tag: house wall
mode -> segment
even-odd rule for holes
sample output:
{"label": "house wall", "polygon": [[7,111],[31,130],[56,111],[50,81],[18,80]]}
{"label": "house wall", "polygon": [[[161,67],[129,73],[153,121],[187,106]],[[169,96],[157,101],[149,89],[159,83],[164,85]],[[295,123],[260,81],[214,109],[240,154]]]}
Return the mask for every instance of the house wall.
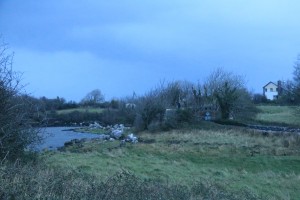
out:
{"label": "house wall", "polygon": [[267,99],[272,100],[277,99],[278,95],[278,89],[277,85],[274,84],[274,83],[270,83],[263,88],[264,90],[264,95],[265,95]]}

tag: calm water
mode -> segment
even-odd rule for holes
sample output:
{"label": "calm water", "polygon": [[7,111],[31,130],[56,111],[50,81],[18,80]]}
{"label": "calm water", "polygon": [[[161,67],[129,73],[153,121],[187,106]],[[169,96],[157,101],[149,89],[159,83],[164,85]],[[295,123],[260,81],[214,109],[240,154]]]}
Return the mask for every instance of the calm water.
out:
{"label": "calm water", "polygon": [[60,147],[64,146],[64,143],[73,139],[78,139],[89,138],[87,139],[94,138],[101,138],[101,135],[92,134],[84,133],[79,133],[68,130],[73,128],[67,127],[51,127],[43,129],[42,133],[45,138],[43,144],[38,145],[36,149],[39,150],[47,149],[52,150],[54,150]]}

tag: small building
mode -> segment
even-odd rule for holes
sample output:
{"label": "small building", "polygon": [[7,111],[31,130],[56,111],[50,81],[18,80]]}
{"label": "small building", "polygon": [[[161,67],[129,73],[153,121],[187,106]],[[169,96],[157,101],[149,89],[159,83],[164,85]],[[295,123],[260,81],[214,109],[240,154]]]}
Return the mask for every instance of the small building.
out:
{"label": "small building", "polygon": [[274,100],[278,99],[278,96],[280,96],[282,91],[281,81],[278,81],[276,85],[275,83],[270,81],[270,82],[263,87],[263,95],[269,100]]}

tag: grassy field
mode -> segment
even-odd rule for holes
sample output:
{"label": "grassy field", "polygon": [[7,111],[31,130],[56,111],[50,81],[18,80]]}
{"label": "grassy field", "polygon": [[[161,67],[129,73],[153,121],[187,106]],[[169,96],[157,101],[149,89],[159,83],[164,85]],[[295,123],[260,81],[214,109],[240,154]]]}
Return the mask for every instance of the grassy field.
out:
{"label": "grassy field", "polygon": [[[134,175],[140,180],[154,180],[158,183],[170,186],[179,184],[193,191],[196,184],[205,185],[204,190],[210,190],[214,196],[216,192],[222,196],[223,192],[214,187],[222,188],[227,192],[236,195],[234,199],[250,199],[254,197],[262,199],[297,199],[300,195],[299,187],[300,181],[300,136],[292,133],[275,133],[263,134],[259,131],[238,127],[224,126],[202,121],[197,127],[156,133],[142,132],[138,134],[139,143],[133,144],[120,145],[120,141],[95,141],[69,147],[63,152],[50,151],[42,153],[41,157],[50,169],[63,169],[72,172],[74,179],[79,175],[95,177],[94,181],[110,179],[113,175],[125,172]],[[298,107],[284,106],[258,106],[260,112],[252,124],[259,124],[300,127],[300,116],[295,112]],[[102,112],[101,109],[74,109],[58,111],[62,114],[74,111],[85,112]],[[88,182],[82,181],[84,187],[91,187]],[[217,197],[208,199],[221,199]],[[98,134],[98,129],[93,131]],[[75,181],[71,178],[70,183]],[[190,199],[200,199],[196,197]]]}
{"label": "grassy field", "polygon": [[259,113],[256,118],[256,121],[263,123],[283,125],[300,127],[300,114],[299,107],[293,106],[258,106],[257,108],[259,109]]}
{"label": "grassy field", "polygon": [[[208,184],[217,184],[229,191],[237,194],[243,191],[247,191],[259,197],[273,199],[297,199],[300,195],[299,185],[300,181],[300,136],[290,135],[271,134],[267,136],[263,136],[256,131],[237,128],[228,128],[214,125],[214,128],[196,129],[186,129],[157,133],[144,132],[139,134],[140,142],[136,144],[127,144],[121,147],[119,141],[110,142],[106,141],[98,141],[86,143],[82,146],[74,146],[69,148],[64,152],[45,152],[43,156],[49,166],[70,169],[77,172],[89,174],[100,178],[104,178],[121,171],[127,171],[134,174],[141,179],[153,179],[162,182],[178,184],[179,183],[188,187],[197,182],[204,182]],[[203,124],[203,126],[211,126],[208,124]]]}
{"label": "grassy field", "polygon": [[67,114],[71,113],[75,111],[82,112],[98,113],[102,113],[103,112],[103,108],[74,108],[72,109],[57,110],[57,112],[56,110],[57,114]]}

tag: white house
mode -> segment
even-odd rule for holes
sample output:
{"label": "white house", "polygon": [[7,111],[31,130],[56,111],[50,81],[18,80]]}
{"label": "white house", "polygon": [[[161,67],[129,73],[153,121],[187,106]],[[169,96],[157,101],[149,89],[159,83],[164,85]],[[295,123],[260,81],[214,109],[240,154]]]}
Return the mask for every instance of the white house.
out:
{"label": "white house", "polygon": [[274,82],[270,82],[263,87],[263,95],[269,100],[274,100],[278,99],[278,97],[281,93],[281,81],[277,81],[279,82],[276,84]]}

